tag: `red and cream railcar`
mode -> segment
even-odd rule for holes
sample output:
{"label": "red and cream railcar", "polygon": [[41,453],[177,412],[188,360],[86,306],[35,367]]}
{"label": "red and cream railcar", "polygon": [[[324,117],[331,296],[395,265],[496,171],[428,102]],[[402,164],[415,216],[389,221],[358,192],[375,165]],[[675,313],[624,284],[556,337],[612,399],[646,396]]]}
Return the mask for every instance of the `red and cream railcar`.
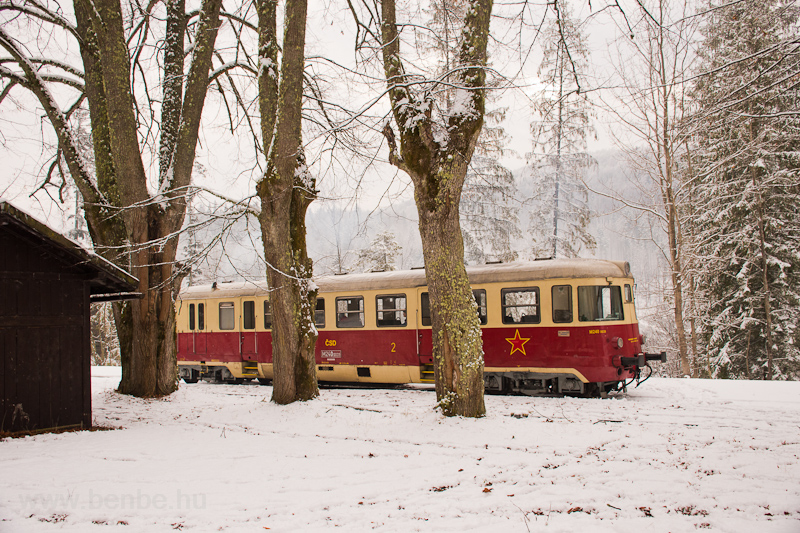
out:
{"label": "red and cream railcar", "polygon": [[[665,356],[644,354],[633,299],[634,282],[628,263],[590,259],[560,259],[467,267],[481,322],[485,360],[486,391],[549,394],[601,395],[639,377],[640,371],[650,360],[663,360]],[[317,377],[321,381],[389,384],[433,382],[430,308],[424,269],[416,270],[330,276],[314,279],[320,289],[315,316],[319,336],[316,346]],[[184,290],[176,304],[178,331],[178,361],[181,377],[189,383],[202,379],[230,381],[258,378],[262,383],[272,379],[271,313],[267,285],[244,282],[194,286]]]}

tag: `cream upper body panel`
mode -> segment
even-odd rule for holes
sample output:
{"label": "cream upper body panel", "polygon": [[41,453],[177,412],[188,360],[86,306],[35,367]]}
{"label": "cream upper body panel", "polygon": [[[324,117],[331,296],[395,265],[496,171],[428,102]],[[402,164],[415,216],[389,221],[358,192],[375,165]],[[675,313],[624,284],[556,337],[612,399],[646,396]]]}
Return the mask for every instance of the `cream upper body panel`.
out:
{"label": "cream upper body panel", "polygon": [[[508,263],[472,266],[466,266],[471,285],[531,281],[552,279],[601,278],[630,278],[630,265],[626,262],[595,259],[556,259],[537,261],[523,261]],[[425,287],[427,283],[424,269],[324,276],[312,278],[321,293],[342,292],[389,291],[395,289]],[[220,283],[192,286],[181,291],[179,300],[251,296],[268,296],[269,290],[266,282],[247,282]]]}
{"label": "cream upper body panel", "polygon": [[[473,290],[486,290],[488,314],[487,327],[500,327],[505,326],[501,312],[502,290],[536,288],[538,292],[538,303],[542,311],[538,325],[547,326],[555,325],[551,311],[554,286],[569,285],[573,287],[570,294],[574,316],[571,325],[581,325],[578,314],[578,287],[606,285],[633,286],[629,263],[596,259],[559,259],[474,266],[468,266],[467,270]],[[403,295],[406,299],[407,327],[414,328],[419,315],[419,293],[426,290],[426,278],[424,269],[317,277],[312,280],[319,289],[318,298],[324,299],[325,329],[336,329],[337,298],[363,297],[364,329],[376,329],[377,297]],[[183,289],[178,299],[179,325],[186,321],[184,308],[192,301],[205,301],[206,307],[208,330],[219,330],[217,306],[221,302],[236,302],[236,330],[240,327],[242,300],[255,300],[256,331],[267,330],[263,318],[265,312],[264,301],[269,299],[269,289],[266,282],[236,282],[193,286]],[[636,321],[633,299],[624,301],[624,317],[615,323],[631,323]],[[570,325],[558,323],[559,328]]]}

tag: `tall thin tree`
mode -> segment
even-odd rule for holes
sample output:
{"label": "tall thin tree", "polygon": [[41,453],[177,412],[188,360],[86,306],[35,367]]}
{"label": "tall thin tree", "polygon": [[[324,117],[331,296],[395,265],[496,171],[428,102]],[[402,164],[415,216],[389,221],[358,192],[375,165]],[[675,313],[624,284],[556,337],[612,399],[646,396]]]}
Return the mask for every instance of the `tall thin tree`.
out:
{"label": "tall thin tree", "polygon": [[585,38],[577,20],[572,17],[566,0],[556,0],[553,4],[556,17],[549,21],[543,32],[544,45],[543,58],[539,70],[539,77],[545,88],[535,101],[534,108],[539,118],[532,126],[534,141],[533,163],[535,184],[531,218],[531,236],[534,242],[532,251],[534,256],[577,257],[583,249],[591,252],[597,244],[588,230],[591,215],[588,205],[588,192],[584,184],[585,172],[592,160],[587,151],[587,136],[590,130],[589,119],[589,102],[581,92],[580,80],[586,76],[588,67],[588,52]]}
{"label": "tall thin tree", "polygon": [[284,16],[284,32],[279,73],[278,64],[279,49],[276,28],[277,4],[274,0],[258,0],[259,29],[259,105],[261,116],[261,137],[267,161],[266,169],[255,187],[261,202],[260,223],[265,253],[273,317],[273,352],[274,376],[273,401],[282,404],[311,399],[318,396],[314,353],[317,335],[313,320],[317,292],[311,281],[312,263],[307,253],[305,217],[307,209],[316,196],[315,180],[306,167],[302,139],[302,110],[304,78],[307,0],[286,0]]}

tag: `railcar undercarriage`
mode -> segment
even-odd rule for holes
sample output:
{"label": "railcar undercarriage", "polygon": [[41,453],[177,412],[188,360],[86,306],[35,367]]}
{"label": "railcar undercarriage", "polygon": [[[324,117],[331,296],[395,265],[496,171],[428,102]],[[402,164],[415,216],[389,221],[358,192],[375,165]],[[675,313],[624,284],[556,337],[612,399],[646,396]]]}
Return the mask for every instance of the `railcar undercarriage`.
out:
{"label": "railcar undercarriage", "polygon": [[484,377],[485,392],[493,394],[516,394],[532,396],[565,396],[588,397],[605,397],[611,392],[623,390],[625,386],[624,382],[618,381],[595,383],[584,383],[573,374],[551,373],[507,372],[485,372]]}
{"label": "railcar undercarriage", "polygon": [[193,366],[181,366],[179,369],[179,377],[183,379],[186,383],[192,384],[202,380],[211,383],[226,383],[230,384],[243,383],[250,380],[250,378],[236,378],[226,366],[195,365]]}

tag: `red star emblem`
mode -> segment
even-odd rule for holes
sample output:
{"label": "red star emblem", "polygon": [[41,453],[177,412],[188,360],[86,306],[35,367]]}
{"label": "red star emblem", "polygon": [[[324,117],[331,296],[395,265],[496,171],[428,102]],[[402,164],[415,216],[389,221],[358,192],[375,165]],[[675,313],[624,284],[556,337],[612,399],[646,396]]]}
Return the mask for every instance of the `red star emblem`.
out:
{"label": "red star emblem", "polygon": [[504,339],[510,343],[512,347],[510,355],[513,355],[516,351],[520,351],[523,355],[527,355],[524,346],[531,338],[522,338],[518,329],[517,329],[513,338],[508,338]]}

